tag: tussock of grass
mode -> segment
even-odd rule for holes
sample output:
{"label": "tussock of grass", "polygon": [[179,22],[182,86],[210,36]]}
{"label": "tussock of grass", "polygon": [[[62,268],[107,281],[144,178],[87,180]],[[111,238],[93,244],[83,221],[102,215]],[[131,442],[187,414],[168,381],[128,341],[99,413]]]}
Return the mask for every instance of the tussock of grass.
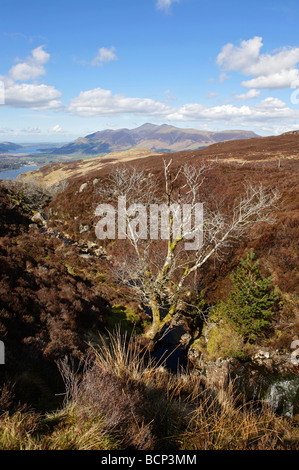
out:
{"label": "tussock of grass", "polygon": [[283,444],[283,440],[288,428],[286,420],[277,418],[270,409],[263,403],[258,411],[253,403],[240,404],[240,397],[234,396],[232,384],[226,391],[222,389],[215,394],[212,398],[208,395],[199,397],[198,403],[195,410],[190,414],[190,421],[185,433],[182,436],[181,449],[186,450],[202,450],[206,449],[213,450],[222,450],[235,449],[242,450],[259,448],[270,449],[275,449]]}
{"label": "tussock of grass", "polygon": [[52,414],[44,416],[30,412],[24,412],[18,411],[11,415],[7,413],[0,418],[0,450],[109,450],[118,449],[119,445],[115,439],[107,433],[101,417],[81,420],[80,411],[75,405],[71,405],[62,410]]}
{"label": "tussock of grass", "polygon": [[39,418],[35,413],[18,411],[12,415],[5,413],[1,416],[0,425],[0,450],[35,450],[35,432],[37,431]]}
{"label": "tussock of grass", "polygon": [[41,445],[51,450],[111,450],[118,449],[119,445],[116,440],[106,432],[104,420],[100,415],[96,417],[93,416],[89,417],[81,412],[84,411],[74,403],[56,415],[47,415],[47,421],[48,427],[54,421],[58,419],[59,425],[54,427],[53,431],[48,438],[43,438]]}
{"label": "tussock of grass", "polygon": [[5,412],[0,417],[0,449],[99,450],[126,449],[147,450],[260,449],[299,448],[296,428],[288,419],[275,416],[270,408],[262,404],[257,408],[256,404],[242,403],[242,397],[234,396],[232,383],[228,388],[217,391],[203,388],[198,377],[180,373],[173,375],[151,360],[147,347],[141,345],[133,335],[129,338],[117,331],[106,338],[100,337],[100,346],[93,350],[83,367],[76,370],[66,359],[58,364],[66,386],[65,404],[61,410],[44,416],[28,411],[18,411],[12,414]]}

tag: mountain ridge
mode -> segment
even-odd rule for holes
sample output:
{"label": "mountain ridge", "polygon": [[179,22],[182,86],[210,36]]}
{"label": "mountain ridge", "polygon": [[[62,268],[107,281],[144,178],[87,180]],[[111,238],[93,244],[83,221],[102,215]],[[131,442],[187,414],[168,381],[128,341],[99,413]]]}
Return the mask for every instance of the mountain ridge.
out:
{"label": "mountain ridge", "polygon": [[0,142],[0,154],[3,153],[10,152],[12,151],[21,149],[24,146],[10,142]]}
{"label": "mountain ridge", "polygon": [[180,128],[166,124],[156,125],[150,123],[146,123],[136,128],[132,129],[123,128],[114,130],[110,129],[95,132],[84,137],[80,137],[67,145],[54,149],[51,153],[56,155],[63,154],[82,153],[82,155],[107,153],[126,150],[133,148],[147,148],[154,152],[170,151],[193,150],[207,146],[212,144],[229,140],[234,140],[256,138],[261,137],[252,131],[232,130],[227,130],[214,132],[210,131],[204,131],[188,128]]}
{"label": "mountain ridge", "polygon": [[228,164],[251,165],[270,168],[279,166],[297,168],[299,163],[299,135],[294,133],[273,136],[222,142],[211,145],[200,150],[172,152],[173,153],[154,152],[145,148],[136,148],[125,151],[112,152],[102,156],[96,156],[92,158],[83,158],[75,161],[52,163],[42,167],[37,170],[19,175],[17,179],[24,181],[33,177],[39,182],[48,186],[59,183],[65,180],[71,181],[75,179],[82,179],[82,183],[97,178],[100,174],[111,171],[112,165],[125,164],[134,164],[151,170],[161,167],[164,159],[170,157],[177,163],[200,163],[204,161],[211,161]]}

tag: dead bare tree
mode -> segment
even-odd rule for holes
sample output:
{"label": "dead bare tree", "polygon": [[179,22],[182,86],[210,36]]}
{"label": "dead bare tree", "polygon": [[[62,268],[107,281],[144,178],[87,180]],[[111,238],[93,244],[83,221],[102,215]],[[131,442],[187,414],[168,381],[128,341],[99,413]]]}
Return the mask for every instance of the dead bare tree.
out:
{"label": "dead bare tree", "polygon": [[[172,172],[172,160],[164,164],[164,189],[159,191],[154,177],[144,171],[130,170],[126,168],[119,168],[109,176],[106,187],[102,185],[101,194],[106,201],[115,202],[118,197],[125,197],[126,203],[134,205],[126,211],[126,229],[120,238],[126,239],[132,245],[134,255],[130,252],[118,261],[117,276],[132,288],[142,303],[150,308],[152,316],[152,323],[145,336],[153,339],[159,334],[164,326],[169,323],[177,311],[179,303],[183,296],[187,280],[197,271],[202,268],[210,258],[219,256],[235,240],[246,234],[256,224],[260,222],[272,223],[271,214],[279,199],[279,194],[274,190],[267,189],[262,186],[247,185],[243,197],[237,201],[230,215],[205,207],[203,218],[195,216],[202,196],[206,172],[210,169],[211,165],[204,164],[199,167],[185,165]],[[150,228],[144,226],[144,208],[150,209]],[[157,221],[161,221],[161,234],[163,241],[157,238]],[[157,216],[153,228],[153,214]],[[186,240],[193,240],[190,245],[186,245]],[[162,226],[164,221],[164,233]]]}

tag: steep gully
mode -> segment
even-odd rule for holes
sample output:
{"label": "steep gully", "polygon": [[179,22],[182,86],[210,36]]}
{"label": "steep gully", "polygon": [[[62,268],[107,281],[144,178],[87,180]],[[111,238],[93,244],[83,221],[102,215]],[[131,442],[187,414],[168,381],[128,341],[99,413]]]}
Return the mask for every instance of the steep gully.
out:
{"label": "steep gully", "polygon": [[[174,373],[191,371],[199,376],[207,386],[218,387],[227,386],[230,381],[234,382],[237,392],[242,394],[248,400],[257,401],[261,398],[270,404],[276,413],[291,417],[299,413],[299,364],[292,363],[290,355],[281,355],[276,352],[260,351],[253,357],[244,360],[233,358],[211,361],[203,360],[201,354],[190,345],[192,339],[182,316],[176,315],[170,327],[165,328],[152,354],[158,364]],[[79,256],[87,259],[93,257],[108,259],[105,250],[93,242],[79,241],[74,241],[67,235],[48,228],[46,219],[40,214],[33,218],[31,226],[37,228],[43,233],[59,239],[67,245],[75,245],[79,250]],[[81,227],[81,233],[89,230],[90,226]],[[146,313],[150,316],[151,312],[146,308]]]}

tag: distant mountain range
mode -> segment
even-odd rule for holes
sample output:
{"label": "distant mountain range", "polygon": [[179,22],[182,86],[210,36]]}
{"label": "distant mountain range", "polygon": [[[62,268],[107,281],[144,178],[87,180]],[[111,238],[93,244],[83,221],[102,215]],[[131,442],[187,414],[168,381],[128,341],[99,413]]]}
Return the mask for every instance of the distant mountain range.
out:
{"label": "distant mountain range", "polygon": [[10,152],[21,149],[22,147],[21,145],[9,142],[1,142],[0,145],[0,153],[5,153]]}
{"label": "distant mountain range", "polygon": [[206,161],[229,164],[239,169],[251,166],[262,168],[299,168],[299,132],[294,131],[278,136],[261,137],[249,139],[232,140],[213,144],[199,150],[173,152],[172,154],[153,152],[148,149],[136,148],[118,152],[112,152],[103,156],[97,156],[90,158],[79,157],[76,161],[69,157],[67,161],[54,163],[41,167],[37,170],[18,176],[18,180],[23,181],[34,178],[38,182],[50,187],[65,180],[72,181],[78,180],[78,185],[89,183],[89,189],[94,186],[90,183],[109,172],[114,164],[132,164],[137,167],[152,170],[161,167],[165,158],[169,157],[178,164],[191,163],[200,164]]}
{"label": "distant mountain range", "polygon": [[127,150],[133,148],[147,148],[154,152],[161,152],[199,149],[215,143],[233,140],[246,139],[260,137],[252,131],[234,130],[215,132],[204,131],[193,129],[184,129],[164,124],[159,126],[148,123],[134,129],[128,129],[108,130],[99,131],[81,138],[61,147],[52,150],[51,154],[62,155],[72,154],[93,155]]}

